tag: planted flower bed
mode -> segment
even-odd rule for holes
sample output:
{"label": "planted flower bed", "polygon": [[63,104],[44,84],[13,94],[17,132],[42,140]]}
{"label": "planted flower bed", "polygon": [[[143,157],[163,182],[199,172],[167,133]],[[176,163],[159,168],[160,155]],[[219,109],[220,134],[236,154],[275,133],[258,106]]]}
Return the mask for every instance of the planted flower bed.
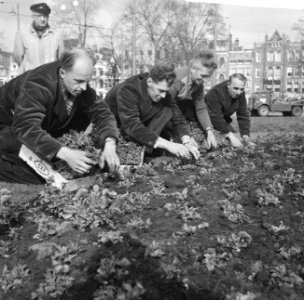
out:
{"label": "planted flower bed", "polygon": [[149,163],[135,169],[124,169],[119,178],[112,179],[104,176],[100,185],[81,189],[72,193],[66,193],[49,186],[30,187],[2,186],[1,196],[0,277],[0,299],[12,300],[39,299],[219,299],[236,300],[263,299],[304,299],[303,283],[304,273],[303,263],[304,195],[304,137],[290,133],[282,133],[258,139],[256,147],[233,150],[225,143],[216,151],[208,152],[202,147],[202,157],[197,161],[184,161],[171,157],[154,158]]}

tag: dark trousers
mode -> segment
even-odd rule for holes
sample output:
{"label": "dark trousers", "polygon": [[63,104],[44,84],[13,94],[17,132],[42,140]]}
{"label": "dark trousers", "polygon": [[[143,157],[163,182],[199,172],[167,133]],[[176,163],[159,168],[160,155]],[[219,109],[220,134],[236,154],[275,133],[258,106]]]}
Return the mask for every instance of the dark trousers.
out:
{"label": "dark trousers", "polygon": [[0,155],[0,181],[15,183],[30,184],[44,184],[45,180],[41,177],[30,167],[15,154],[1,152]]}
{"label": "dark trousers", "polygon": [[0,130],[0,181],[27,184],[40,184],[45,183],[45,180],[41,177],[18,156],[21,144],[17,139],[12,131],[11,126],[6,126]]}

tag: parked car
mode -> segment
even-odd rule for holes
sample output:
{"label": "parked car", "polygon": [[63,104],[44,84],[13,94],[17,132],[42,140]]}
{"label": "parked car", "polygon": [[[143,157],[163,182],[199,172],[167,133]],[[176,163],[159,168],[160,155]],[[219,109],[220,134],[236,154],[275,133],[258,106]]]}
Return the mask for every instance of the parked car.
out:
{"label": "parked car", "polygon": [[264,91],[262,92],[256,92],[251,95],[248,100],[248,105],[252,115],[257,115],[263,117],[267,116],[271,112],[281,112],[285,116],[293,116],[298,117],[302,115],[303,111],[304,101],[304,95],[294,94],[289,95],[287,94],[276,94],[272,92],[268,91]]}

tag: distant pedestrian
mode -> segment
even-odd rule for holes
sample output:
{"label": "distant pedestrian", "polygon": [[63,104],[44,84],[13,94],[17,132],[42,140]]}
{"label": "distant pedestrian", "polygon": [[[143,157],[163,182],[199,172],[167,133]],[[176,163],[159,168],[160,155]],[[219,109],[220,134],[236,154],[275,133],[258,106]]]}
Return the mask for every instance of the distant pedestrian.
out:
{"label": "distant pedestrian", "polygon": [[[205,98],[211,121],[215,129],[226,135],[226,138],[230,141],[232,146],[237,147],[242,147],[244,143],[250,143],[250,116],[245,95],[245,88],[247,80],[243,74],[239,73],[234,73],[229,78],[229,79],[213,87],[207,94]],[[234,133],[236,132],[232,125],[232,120],[231,116],[236,112],[236,115],[242,139],[242,141],[237,138]]]}
{"label": "distant pedestrian", "polygon": [[196,122],[198,126],[206,135],[207,143],[209,148],[217,148],[217,143],[212,130],[212,125],[208,114],[208,110],[205,104],[204,97],[204,80],[210,77],[217,67],[213,53],[207,49],[196,54],[191,61],[189,66],[185,68],[177,68],[176,73],[177,77],[170,90],[171,93],[176,102],[187,121]]}
{"label": "distant pedestrian", "polygon": [[63,40],[60,34],[54,31],[49,25],[49,15],[51,11],[50,7],[45,3],[40,3],[29,6],[32,13],[33,22],[29,28],[24,30],[19,31],[16,33],[14,49],[14,56],[15,60],[20,66],[18,74],[20,74],[28,70],[33,69],[43,64],[57,60],[64,50]]}

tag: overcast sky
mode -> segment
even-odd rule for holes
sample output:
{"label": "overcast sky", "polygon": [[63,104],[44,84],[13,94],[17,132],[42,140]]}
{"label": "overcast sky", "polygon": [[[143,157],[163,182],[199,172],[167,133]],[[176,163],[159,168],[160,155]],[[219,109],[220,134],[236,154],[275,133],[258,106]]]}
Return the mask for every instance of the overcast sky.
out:
{"label": "overcast sky", "polygon": [[[304,1],[288,0],[290,1],[268,0],[259,1],[241,0],[206,0],[206,2],[235,3],[238,5],[222,4],[222,8],[221,13],[226,17],[225,21],[230,26],[233,39],[239,38],[240,44],[247,48],[252,48],[254,42],[263,42],[267,33],[270,37],[277,28],[281,35],[282,33],[288,34],[292,40],[296,40],[296,32],[291,30],[292,26],[300,17],[304,17]],[[8,12],[16,11],[17,3],[19,3],[21,26],[29,26],[31,20],[29,6],[34,3],[41,2],[44,0],[38,1],[26,0],[5,0],[3,4],[0,4],[0,29],[4,34],[4,40],[0,41],[4,50],[12,52],[14,36],[17,28],[17,16]],[[124,4],[129,0],[109,0],[107,5],[100,11],[100,16],[99,20],[103,21],[98,25],[109,26],[112,18],[120,14]],[[260,7],[242,6],[238,3],[249,5],[258,4],[267,6],[271,4],[270,8]],[[47,3],[51,4],[53,0],[45,0]],[[277,8],[287,6],[295,8]],[[137,0],[138,3],[142,0]]]}

